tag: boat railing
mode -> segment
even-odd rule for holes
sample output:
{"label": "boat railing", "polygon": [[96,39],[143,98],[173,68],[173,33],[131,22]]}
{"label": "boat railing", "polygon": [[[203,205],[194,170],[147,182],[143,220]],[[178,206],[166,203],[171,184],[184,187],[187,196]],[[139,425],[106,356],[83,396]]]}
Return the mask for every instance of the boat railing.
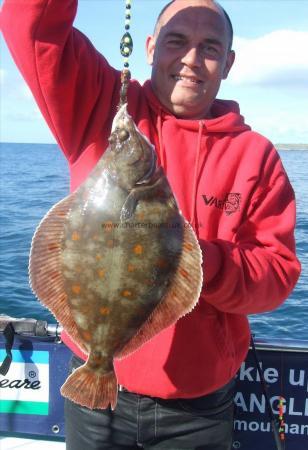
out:
{"label": "boat railing", "polygon": [[58,323],[49,323],[44,320],[40,320],[32,318],[17,318],[2,314],[0,314],[0,333],[4,333],[5,329],[10,324],[13,329],[15,334],[22,336],[29,337],[47,337],[59,339],[62,331],[62,326]]}
{"label": "boat railing", "polygon": [[[17,318],[2,314],[0,314],[0,334],[3,333],[7,325],[11,324],[14,330],[15,334],[22,336],[33,337],[51,338],[60,339],[63,328],[59,323],[49,323],[44,320],[40,320],[32,318]],[[287,338],[273,338],[267,339],[263,337],[255,337],[254,341],[258,350],[270,351],[299,352],[308,352],[308,340],[293,339]]]}

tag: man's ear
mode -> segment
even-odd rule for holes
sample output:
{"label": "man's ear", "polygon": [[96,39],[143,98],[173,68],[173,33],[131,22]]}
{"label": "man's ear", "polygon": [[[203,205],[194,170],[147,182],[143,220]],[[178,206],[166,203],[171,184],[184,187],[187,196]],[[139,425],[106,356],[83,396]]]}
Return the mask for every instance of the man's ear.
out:
{"label": "man's ear", "polygon": [[153,36],[148,36],[146,40],[146,47],[147,61],[149,65],[152,65],[153,63],[155,47],[155,40]]}
{"label": "man's ear", "polygon": [[230,50],[228,54],[226,62],[223,73],[223,77],[221,78],[225,79],[227,78],[230,71],[233,65],[235,58],[235,52],[232,50]]}

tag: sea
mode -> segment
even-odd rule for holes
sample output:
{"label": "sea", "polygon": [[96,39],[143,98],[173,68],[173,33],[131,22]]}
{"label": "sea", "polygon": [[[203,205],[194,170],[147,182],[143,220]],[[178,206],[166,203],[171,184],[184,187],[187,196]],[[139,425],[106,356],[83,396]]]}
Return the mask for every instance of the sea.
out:
{"label": "sea", "polygon": [[[42,306],[30,290],[28,279],[28,262],[31,239],[38,224],[49,208],[69,193],[69,173],[66,161],[56,144],[42,144],[0,143],[0,313],[19,318],[35,318],[54,323],[55,320],[49,311]],[[272,312],[249,316],[251,327],[256,337],[262,339],[281,338],[308,340],[308,184],[307,179],[308,151],[290,148],[279,152],[296,194],[297,202],[297,215],[296,238],[298,255],[302,265],[302,273],[295,289],[282,306]]]}

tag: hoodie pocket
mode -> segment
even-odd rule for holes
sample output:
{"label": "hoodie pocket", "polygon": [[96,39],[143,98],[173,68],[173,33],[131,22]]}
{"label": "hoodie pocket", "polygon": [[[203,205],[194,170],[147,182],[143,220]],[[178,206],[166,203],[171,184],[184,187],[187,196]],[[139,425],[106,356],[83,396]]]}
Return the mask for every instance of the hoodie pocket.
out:
{"label": "hoodie pocket", "polygon": [[209,327],[208,330],[208,336],[212,336],[213,344],[216,348],[221,358],[227,361],[234,358],[234,350],[233,341],[230,335],[228,314],[223,312],[219,311],[209,304],[206,304],[200,307],[201,310],[205,326]]}

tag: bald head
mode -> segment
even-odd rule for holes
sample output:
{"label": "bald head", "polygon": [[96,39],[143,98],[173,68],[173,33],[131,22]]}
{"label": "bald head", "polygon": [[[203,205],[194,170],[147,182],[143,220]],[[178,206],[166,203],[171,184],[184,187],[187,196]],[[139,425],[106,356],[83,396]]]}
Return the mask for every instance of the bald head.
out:
{"label": "bald head", "polygon": [[233,28],[232,23],[229,16],[219,3],[214,0],[172,0],[164,6],[159,15],[157,19],[154,31],[154,35],[157,36],[161,28],[169,19],[173,14],[173,10],[179,8],[184,8],[194,6],[201,6],[215,8],[218,12],[222,14],[224,18],[229,37],[229,49],[231,50],[233,42]]}

